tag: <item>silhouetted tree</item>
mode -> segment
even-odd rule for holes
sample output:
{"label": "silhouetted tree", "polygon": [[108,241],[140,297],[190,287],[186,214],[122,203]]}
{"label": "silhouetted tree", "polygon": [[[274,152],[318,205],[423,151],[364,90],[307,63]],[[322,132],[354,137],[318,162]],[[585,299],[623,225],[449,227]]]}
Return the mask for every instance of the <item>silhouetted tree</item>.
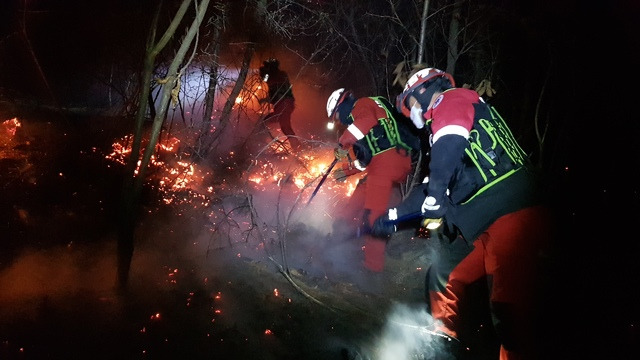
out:
{"label": "silhouetted tree", "polygon": [[[161,128],[166,116],[166,110],[170,101],[176,102],[177,95],[176,88],[179,84],[181,70],[180,67],[199,30],[209,4],[209,0],[183,0],[168,28],[159,40],[155,43],[155,37],[158,25],[159,12],[163,2],[159,4],[150,32],[147,44],[143,73],[143,86],[135,122],[135,129],[131,154],[127,162],[122,197],[122,205],[118,239],[118,261],[117,284],[120,289],[126,288],[134,247],[136,221],[138,217],[139,202],[147,167],[157,144]],[[140,156],[143,133],[143,127],[147,106],[148,93],[151,89],[152,73],[156,57],[161,50],[165,47],[181,23],[188,9],[193,3],[196,15],[190,25],[174,58],[169,66],[166,78],[161,81],[162,86],[158,112],[154,118],[149,140],[141,157]]]}

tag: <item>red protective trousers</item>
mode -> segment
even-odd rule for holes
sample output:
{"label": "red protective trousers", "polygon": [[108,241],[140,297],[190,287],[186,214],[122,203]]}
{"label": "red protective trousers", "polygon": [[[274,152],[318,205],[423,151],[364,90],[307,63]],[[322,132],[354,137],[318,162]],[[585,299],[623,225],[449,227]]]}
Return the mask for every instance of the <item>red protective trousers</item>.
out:
{"label": "red protective trousers", "polygon": [[[370,163],[366,168],[367,176],[363,184],[358,186],[338,216],[348,221],[355,217],[359,218],[364,208],[364,214],[369,214],[365,220],[370,229],[377,218],[386,213],[388,208],[393,206],[400,201],[399,197],[392,196],[394,185],[404,183],[412,168],[411,160],[404,150],[391,149],[373,157]],[[378,272],[382,271],[384,267],[386,243],[386,239],[382,239],[366,234],[362,236],[364,240],[364,266],[371,271]]]}
{"label": "red protective trousers", "polygon": [[546,210],[542,207],[529,207],[500,217],[483,233],[473,242],[474,248],[451,272],[444,292],[431,291],[429,295],[434,320],[442,322],[442,330],[457,338],[456,326],[458,321],[459,303],[463,297],[467,286],[485,277],[488,281],[491,310],[495,328],[501,343],[500,359],[533,359],[536,347],[535,341],[536,307],[537,274],[542,260],[541,256],[547,247],[550,234],[550,222]]}
{"label": "red protective trousers", "polygon": [[274,107],[273,112],[265,119],[266,121],[277,120],[281,130],[284,135],[288,136],[288,140],[293,149],[296,150],[300,148],[300,141],[295,137],[295,133],[291,124],[291,116],[295,108],[295,102],[293,98],[285,97],[280,99],[273,105]]}

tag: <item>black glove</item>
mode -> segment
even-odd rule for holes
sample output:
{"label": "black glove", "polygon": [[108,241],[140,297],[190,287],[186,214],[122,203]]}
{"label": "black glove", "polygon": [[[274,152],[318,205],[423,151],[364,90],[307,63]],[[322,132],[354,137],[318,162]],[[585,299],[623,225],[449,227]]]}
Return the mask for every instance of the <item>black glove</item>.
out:
{"label": "black glove", "polygon": [[438,219],[442,218],[445,214],[447,209],[446,205],[446,201],[440,196],[436,197],[429,195],[424,200],[421,209],[423,218],[428,219]]}
{"label": "black glove", "polygon": [[394,222],[390,220],[388,214],[385,214],[376,219],[372,227],[371,231],[371,235],[381,238],[389,238],[392,234],[396,232],[396,226]]}

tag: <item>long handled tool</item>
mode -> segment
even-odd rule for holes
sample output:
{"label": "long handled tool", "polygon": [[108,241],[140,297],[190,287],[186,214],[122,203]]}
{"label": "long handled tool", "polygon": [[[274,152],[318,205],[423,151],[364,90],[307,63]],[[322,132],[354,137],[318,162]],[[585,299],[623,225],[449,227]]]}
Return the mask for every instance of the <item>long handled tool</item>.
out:
{"label": "long handled tool", "polygon": [[[422,212],[418,211],[419,212],[414,212],[400,217],[394,220],[390,220],[387,222],[396,225],[408,221],[417,219],[423,217]],[[443,221],[442,218],[434,219],[426,218],[421,221],[421,225],[427,229],[431,230],[435,230],[441,226]]]}
{"label": "long handled tool", "polygon": [[335,158],[323,175],[320,181],[313,192],[309,199],[307,203],[307,207],[309,204],[316,195],[328,176],[331,172],[333,168],[336,164],[338,162],[338,158]]}
{"label": "long handled tool", "polygon": [[[385,230],[381,230],[385,235],[383,236],[390,236],[385,232],[391,230],[386,227],[392,225],[394,229],[393,232],[397,231],[397,227],[402,223],[422,218],[423,216],[421,211],[417,211],[412,213],[406,214],[397,218],[393,220],[383,220],[382,224]],[[430,231],[435,231],[439,229],[443,223],[443,219],[441,218],[435,219],[425,218],[420,221],[420,226]]]}

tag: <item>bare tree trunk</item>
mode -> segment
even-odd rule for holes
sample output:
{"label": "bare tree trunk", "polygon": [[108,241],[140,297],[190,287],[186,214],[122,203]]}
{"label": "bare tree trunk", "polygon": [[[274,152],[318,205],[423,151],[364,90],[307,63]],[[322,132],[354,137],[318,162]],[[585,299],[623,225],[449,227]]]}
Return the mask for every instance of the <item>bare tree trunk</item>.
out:
{"label": "bare tree trunk", "polygon": [[205,157],[209,152],[218,139],[224,132],[230,120],[230,116],[236,99],[244,87],[250,64],[255,52],[255,43],[249,41],[246,46],[242,65],[236,82],[226,101],[220,116],[220,125],[218,130],[213,135],[207,146],[203,149],[202,156]]}
{"label": "bare tree trunk", "polygon": [[205,96],[205,100],[203,118],[202,133],[206,133],[209,128],[213,111],[215,96],[215,92],[217,88],[217,81],[219,65],[218,59],[219,61],[220,41],[222,32],[221,29],[225,10],[223,9],[223,13],[220,18],[216,19],[214,23],[214,32],[212,41],[213,45],[213,50],[209,70],[210,68],[209,77],[209,85]]}
{"label": "bare tree trunk", "polygon": [[212,51],[209,62],[209,82],[204,101],[204,108],[200,130],[194,142],[194,155],[199,154],[205,154],[209,151],[204,144],[207,140],[211,126],[211,122],[214,109],[215,97],[215,93],[217,89],[219,72],[219,55],[221,43],[222,29],[224,25],[224,19],[226,10],[224,6],[220,4],[219,9],[221,13],[219,17],[215,19],[213,24],[214,30],[212,41]]}
{"label": "bare tree trunk", "polygon": [[456,1],[452,14],[449,29],[448,42],[447,63],[446,72],[453,75],[455,72],[456,63],[459,56],[458,42],[459,30],[459,23],[461,11],[461,3]]}
{"label": "bare tree trunk", "polygon": [[141,146],[142,130],[149,98],[151,93],[150,89],[153,67],[157,51],[153,51],[152,44],[155,38],[161,5],[159,4],[153,19],[149,36],[147,40],[145,60],[144,59],[141,92],[136,116],[133,136],[132,149],[130,156],[125,167],[118,226],[117,258],[118,262],[117,269],[117,285],[121,290],[126,288],[133,251],[135,225],[137,217],[138,203],[138,195],[134,190],[134,179]]}
{"label": "bare tree trunk", "polygon": [[426,56],[424,54],[425,41],[426,33],[426,28],[428,13],[429,6],[430,0],[425,0],[424,3],[422,16],[421,21],[421,25],[420,38],[418,46],[418,53],[416,61],[416,64],[419,64],[423,63],[423,57],[425,65],[427,62]]}
{"label": "bare tree trunk", "polygon": [[122,208],[118,238],[118,260],[117,285],[122,290],[126,288],[134,249],[134,235],[140,197],[145,177],[146,170],[158,140],[162,124],[165,118],[172,91],[178,82],[179,76],[178,68],[184,60],[186,53],[195,37],[208,6],[210,0],[202,0],[197,7],[197,14],[190,27],[179,49],[169,67],[161,92],[159,111],[154,118],[150,138],[142,158],[139,157],[143,132],[142,127],[146,113],[148,95],[151,84],[153,66],[157,55],[166,45],[175,32],[182,20],[192,0],[184,0],[174,18],[163,36],[157,44],[153,45],[160,9],[163,3],[160,3],[152,25],[150,36],[148,41],[143,74],[144,84],[136,118],[136,125],[131,155],[127,163],[122,199]]}

